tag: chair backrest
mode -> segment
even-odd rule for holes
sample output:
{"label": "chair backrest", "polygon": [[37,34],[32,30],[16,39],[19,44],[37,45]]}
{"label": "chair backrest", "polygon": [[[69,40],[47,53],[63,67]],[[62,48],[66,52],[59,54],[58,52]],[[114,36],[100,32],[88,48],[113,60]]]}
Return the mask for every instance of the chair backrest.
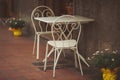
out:
{"label": "chair backrest", "polygon": [[64,15],[59,17],[53,22],[55,23],[53,23],[51,28],[53,28],[50,30],[54,31],[52,33],[53,40],[57,41],[56,40],[62,41],[61,40],[63,41],[64,40],[76,40],[78,44],[78,42],[80,37],[81,31],[81,25],[77,18],[74,16],[68,15]]}
{"label": "chair backrest", "polygon": [[[48,6],[36,6],[38,7],[34,8],[31,14],[31,19],[33,27],[35,31],[36,32],[40,31],[41,32],[46,31],[48,27],[48,24],[46,24],[34,19],[34,17],[42,17],[55,16],[53,10],[52,12],[52,8],[51,10]],[[47,28],[44,27],[45,25],[46,27]],[[43,25],[44,25],[44,26],[43,27]],[[45,29],[44,30],[44,28],[45,28]]]}

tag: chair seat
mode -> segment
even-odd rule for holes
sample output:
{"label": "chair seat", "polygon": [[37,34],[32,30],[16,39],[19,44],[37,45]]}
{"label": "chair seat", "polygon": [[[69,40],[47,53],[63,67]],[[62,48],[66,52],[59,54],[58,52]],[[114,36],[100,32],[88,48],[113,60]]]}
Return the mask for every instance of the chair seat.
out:
{"label": "chair seat", "polygon": [[48,41],[48,44],[54,47],[61,48],[66,48],[75,47],[76,43],[76,40],[64,40],[62,41]]}

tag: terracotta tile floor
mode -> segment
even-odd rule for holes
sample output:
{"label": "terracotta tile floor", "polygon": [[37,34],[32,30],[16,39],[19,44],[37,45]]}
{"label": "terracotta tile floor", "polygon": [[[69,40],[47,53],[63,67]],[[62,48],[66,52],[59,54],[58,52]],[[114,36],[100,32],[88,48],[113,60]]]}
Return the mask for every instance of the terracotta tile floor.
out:
{"label": "terracotta tile floor", "polygon": [[[54,79],[52,76],[52,70],[48,70],[45,72],[41,70],[36,66],[32,64],[32,63],[36,61],[34,56],[32,54],[33,38],[31,37],[21,36],[23,37],[14,37],[12,33],[13,32],[8,31],[8,28],[5,26],[0,25],[0,80],[92,80],[92,77],[94,77],[93,72],[90,68],[86,67],[84,67],[84,76],[81,76],[80,71],[77,70],[73,67],[69,68],[71,67],[66,68],[56,69],[56,76]],[[39,48],[41,48],[40,53],[41,51],[41,55],[42,59],[44,57],[45,47],[43,40],[41,43],[42,46]]]}

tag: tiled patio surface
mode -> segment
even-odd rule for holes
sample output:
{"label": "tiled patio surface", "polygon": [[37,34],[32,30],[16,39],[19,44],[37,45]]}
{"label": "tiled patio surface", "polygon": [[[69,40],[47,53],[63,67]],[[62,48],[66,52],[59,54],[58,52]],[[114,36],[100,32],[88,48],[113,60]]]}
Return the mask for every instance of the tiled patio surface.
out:
{"label": "tiled patio surface", "polygon": [[[80,71],[76,70],[74,67],[70,67],[66,68],[56,69],[56,76],[54,79],[52,76],[52,70],[48,70],[45,72],[41,70],[36,66],[32,64],[32,63],[36,61],[34,56],[32,54],[33,38],[31,37],[21,36],[23,37],[14,37],[12,33],[13,32],[8,31],[8,28],[6,26],[0,25],[0,80],[92,80],[92,77],[94,77],[94,71],[87,67],[84,67],[83,72],[84,70],[84,76],[81,76]],[[44,41],[41,41],[41,45],[43,46],[39,47],[42,49],[40,51],[42,59],[44,56],[45,48]]]}

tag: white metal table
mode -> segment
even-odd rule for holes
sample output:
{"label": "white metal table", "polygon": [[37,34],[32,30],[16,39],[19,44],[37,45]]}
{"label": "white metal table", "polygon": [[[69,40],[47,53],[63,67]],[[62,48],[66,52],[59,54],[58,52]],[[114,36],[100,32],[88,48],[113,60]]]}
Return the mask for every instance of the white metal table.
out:
{"label": "white metal table", "polygon": [[[58,16],[54,16],[56,17],[35,17],[34,19],[47,23],[49,23],[49,24],[54,22],[56,18],[60,17]],[[77,19],[70,22],[77,22],[75,21],[79,22],[78,21],[82,24],[83,23],[87,23],[95,20],[93,19],[92,19],[85,17],[79,16],[75,16]],[[59,22],[63,22],[68,21],[67,17],[66,19],[65,17],[64,19],[59,21]]]}

